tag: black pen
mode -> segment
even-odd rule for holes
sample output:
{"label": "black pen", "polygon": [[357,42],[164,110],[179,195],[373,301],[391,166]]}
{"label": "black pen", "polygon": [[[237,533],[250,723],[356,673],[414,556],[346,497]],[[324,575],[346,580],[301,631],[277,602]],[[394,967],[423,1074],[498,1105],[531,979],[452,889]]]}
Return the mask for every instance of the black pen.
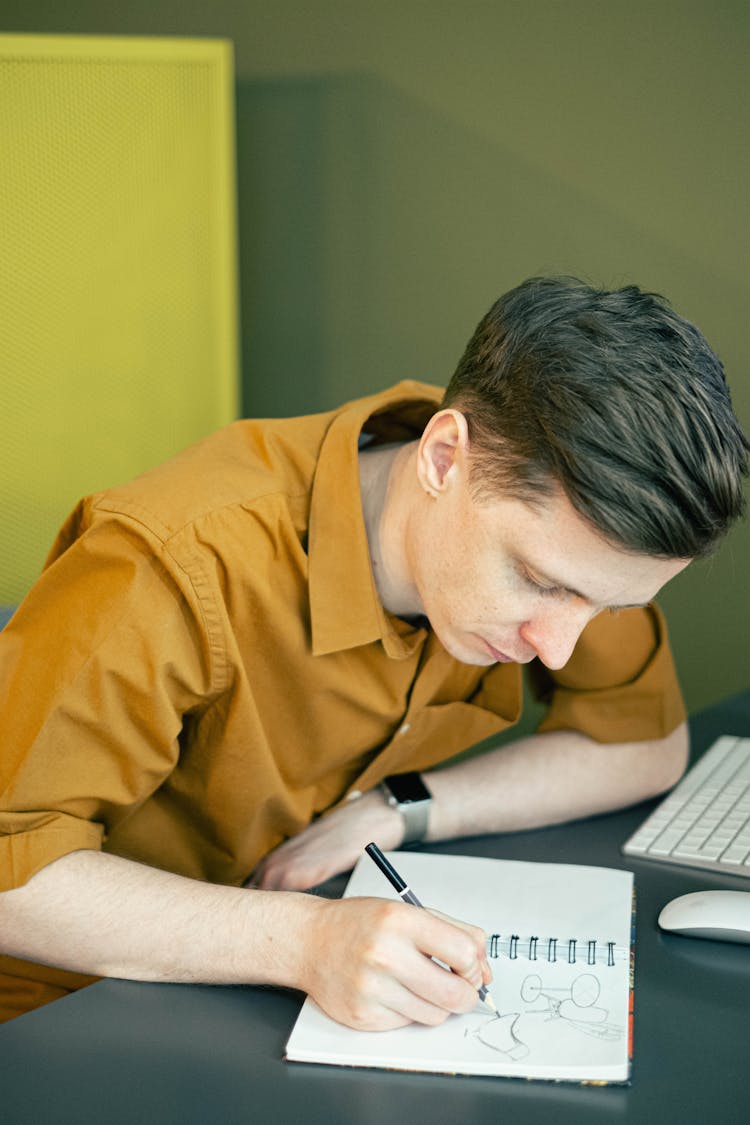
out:
{"label": "black pen", "polygon": [[[370,843],[365,847],[365,851],[375,863],[388,880],[404,902],[420,908],[425,908],[418,898],[375,843]],[[486,986],[482,985],[478,992],[481,1001],[492,1010],[497,1012],[497,1008]]]}

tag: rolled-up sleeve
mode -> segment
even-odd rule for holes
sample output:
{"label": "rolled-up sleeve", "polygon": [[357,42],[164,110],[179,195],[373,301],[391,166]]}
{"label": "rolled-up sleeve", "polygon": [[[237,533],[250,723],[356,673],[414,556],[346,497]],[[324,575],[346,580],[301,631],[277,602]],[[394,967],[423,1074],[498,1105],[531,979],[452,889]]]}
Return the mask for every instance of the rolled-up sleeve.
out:
{"label": "rolled-up sleeve", "polygon": [[558,672],[536,667],[531,673],[535,693],[546,701],[549,709],[537,730],[541,732],[567,729],[579,731],[602,743],[651,740],[665,737],[685,719],[685,708],[668,639],[666,623],[658,606],[651,605],[643,609],[624,610],[616,614],[603,614],[594,619],[584,631],[568,664]]}
{"label": "rolled-up sleeve", "polygon": [[207,691],[207,665],[194,609],[160,556],[158,545],[151,544],[134,528],[106,520],[74,540],[48,568],[0,636],[0,713],[3,725],[0,747],[0,891],[21,885],[46,864],[73,850],[102,848],[110,829],[142,804],[172,770],[177,759],[183,716]]}

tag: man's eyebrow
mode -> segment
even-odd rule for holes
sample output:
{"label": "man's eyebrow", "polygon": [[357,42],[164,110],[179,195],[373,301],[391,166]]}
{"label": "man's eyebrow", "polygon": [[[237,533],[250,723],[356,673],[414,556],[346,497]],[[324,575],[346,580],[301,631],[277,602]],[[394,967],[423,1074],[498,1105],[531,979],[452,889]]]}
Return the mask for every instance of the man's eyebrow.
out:
{"label": "man's eyebrow", "polygon": [[607,606],[606,608],[613,612],[630,609],[646,609],[650,603],[648,602],[643,602],[641,603],[626,603],[621,605]]}

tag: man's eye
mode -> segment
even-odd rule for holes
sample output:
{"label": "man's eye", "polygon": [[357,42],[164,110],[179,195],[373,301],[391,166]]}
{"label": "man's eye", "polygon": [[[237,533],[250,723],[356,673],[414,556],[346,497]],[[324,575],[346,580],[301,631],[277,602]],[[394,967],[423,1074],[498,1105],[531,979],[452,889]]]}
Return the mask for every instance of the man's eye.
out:
{"label": "man's eye", "polygon": [[545,585],[539,582],[528,572],[524,571],[523,576],[526,583],[530,586],[538,593],[543,596],[548,596],[562,593],[563,591],[561,587]]}

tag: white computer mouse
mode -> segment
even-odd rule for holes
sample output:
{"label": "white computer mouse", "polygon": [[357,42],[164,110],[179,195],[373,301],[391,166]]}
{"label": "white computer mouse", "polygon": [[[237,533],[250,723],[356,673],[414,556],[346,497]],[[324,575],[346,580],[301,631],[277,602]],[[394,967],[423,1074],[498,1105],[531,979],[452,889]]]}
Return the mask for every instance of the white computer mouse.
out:
{"label": "white computer mouse", "polygon": [[750,891],[716,890],[707,890],[685,894],[667,903],[659,914],[658,924],[664,930],[688,936],[750,944]]}

